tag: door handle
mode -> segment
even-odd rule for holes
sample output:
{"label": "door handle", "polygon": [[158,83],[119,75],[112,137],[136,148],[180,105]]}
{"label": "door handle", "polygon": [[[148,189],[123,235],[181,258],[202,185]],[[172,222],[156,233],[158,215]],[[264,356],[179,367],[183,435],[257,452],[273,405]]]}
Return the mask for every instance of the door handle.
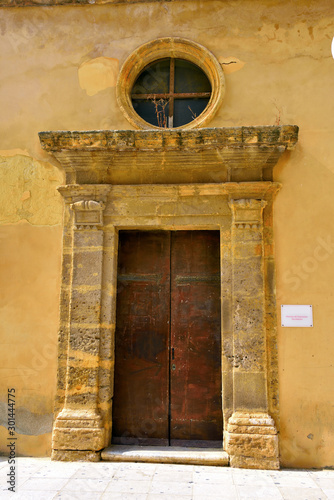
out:
{"label": "door handle", "polygon": [[172,360],[174,360],[174,348],[171,349]]}

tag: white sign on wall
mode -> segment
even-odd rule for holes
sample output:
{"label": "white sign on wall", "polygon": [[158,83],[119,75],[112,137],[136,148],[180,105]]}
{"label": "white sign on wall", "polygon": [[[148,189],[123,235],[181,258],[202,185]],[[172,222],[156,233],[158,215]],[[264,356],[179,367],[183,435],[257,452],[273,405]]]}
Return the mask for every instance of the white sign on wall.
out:
{"label": "white sign on wall", "polygon": [[281,305],[281,327],[313,327],[313,318],[312,305]]}

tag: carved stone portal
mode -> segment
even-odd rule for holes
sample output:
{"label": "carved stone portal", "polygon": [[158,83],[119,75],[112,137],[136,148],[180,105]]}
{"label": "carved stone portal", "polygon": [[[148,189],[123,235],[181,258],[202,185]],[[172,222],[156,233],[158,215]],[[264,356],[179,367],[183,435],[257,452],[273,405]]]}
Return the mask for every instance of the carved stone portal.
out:
{"label": "carved stone portal", "polygon": [[272,204],[280,186],[272,180],[272,170],[281,154],[297,143],[298,127],[294,126],[246,127],[227,129],[140,131],[42,132],[40,138],[42,146],[59,160],[66,173],[66,185],[59,188],[65,202],[61,312],[59,339],[58,386],[55,408],[56,417],[53,431],[52,458],[60,460],[100,460],[101,450],[110,444],[112,433],[112,416],[115,318],[118,247],[118,230],[123,229],[164,229],[168,230],[197,229],[220,230],[221,239],[222,395],[224,423],[224,446],[233,467],[279,468],[278,430],[279,424],[275,289],[272,220]]}

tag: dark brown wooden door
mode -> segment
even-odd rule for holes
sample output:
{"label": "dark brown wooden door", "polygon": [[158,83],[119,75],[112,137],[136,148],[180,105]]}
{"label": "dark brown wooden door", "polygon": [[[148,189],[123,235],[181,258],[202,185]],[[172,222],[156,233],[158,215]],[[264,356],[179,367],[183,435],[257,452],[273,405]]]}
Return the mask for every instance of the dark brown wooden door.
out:
{"label": "dark brown wooden door", "polygon": [[171,244],[171,340],[172,356],[170,378],[170,406],[171,410],[170,427],[171,445],[184,444],[183,441],[190,440],[221,441],[222,431],[221,371],[220,320],[220,256],[219,233],[212,231],[181,231],[172,233]]}
{"label": "dark brown wooden door", "polygon": [[113,441],[121,444],[136,443],[169,444],[169,362],[168,357],[170,321],[170,232],[148,232],[124,231],[119,233],[119,254],[115,343],[115,369],[113,411]]}
{"label": "dark brown wooden door", "polygon": [[213,231],[120,231],[115,352],[115,375],[113,409],[113,442],[122,444],[207,445],[222,444],[221,359],[220,332],[220,283],[219,232]]}

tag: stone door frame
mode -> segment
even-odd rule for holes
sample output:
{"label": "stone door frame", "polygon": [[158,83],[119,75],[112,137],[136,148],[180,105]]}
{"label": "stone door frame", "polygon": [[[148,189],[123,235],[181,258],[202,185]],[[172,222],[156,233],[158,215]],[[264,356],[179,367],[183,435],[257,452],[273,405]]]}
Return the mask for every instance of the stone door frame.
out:
{"label": "stone door frame", "polygon": [[[118,231],[122,229],[154,230],[220,230],[221,240],[222,389],[224,428],[224,449],[229,455],[231,466],[277,469],[279,465],[278,437],[279,421],[275,283],[272,216],[273,202],[280,185],[269,179],[241,182],[210,182],[182,184],[109,184],[70,183],[59,188],[65,202],[59,355],[58,383],[52,444],[52,458],[56,460],[100,460],[100,452],[111,443],[114,352],[114,340],[116,316]],[[70,177],[73,172],[67,167]],[[281,146],[279,155],[285,150]]]}

